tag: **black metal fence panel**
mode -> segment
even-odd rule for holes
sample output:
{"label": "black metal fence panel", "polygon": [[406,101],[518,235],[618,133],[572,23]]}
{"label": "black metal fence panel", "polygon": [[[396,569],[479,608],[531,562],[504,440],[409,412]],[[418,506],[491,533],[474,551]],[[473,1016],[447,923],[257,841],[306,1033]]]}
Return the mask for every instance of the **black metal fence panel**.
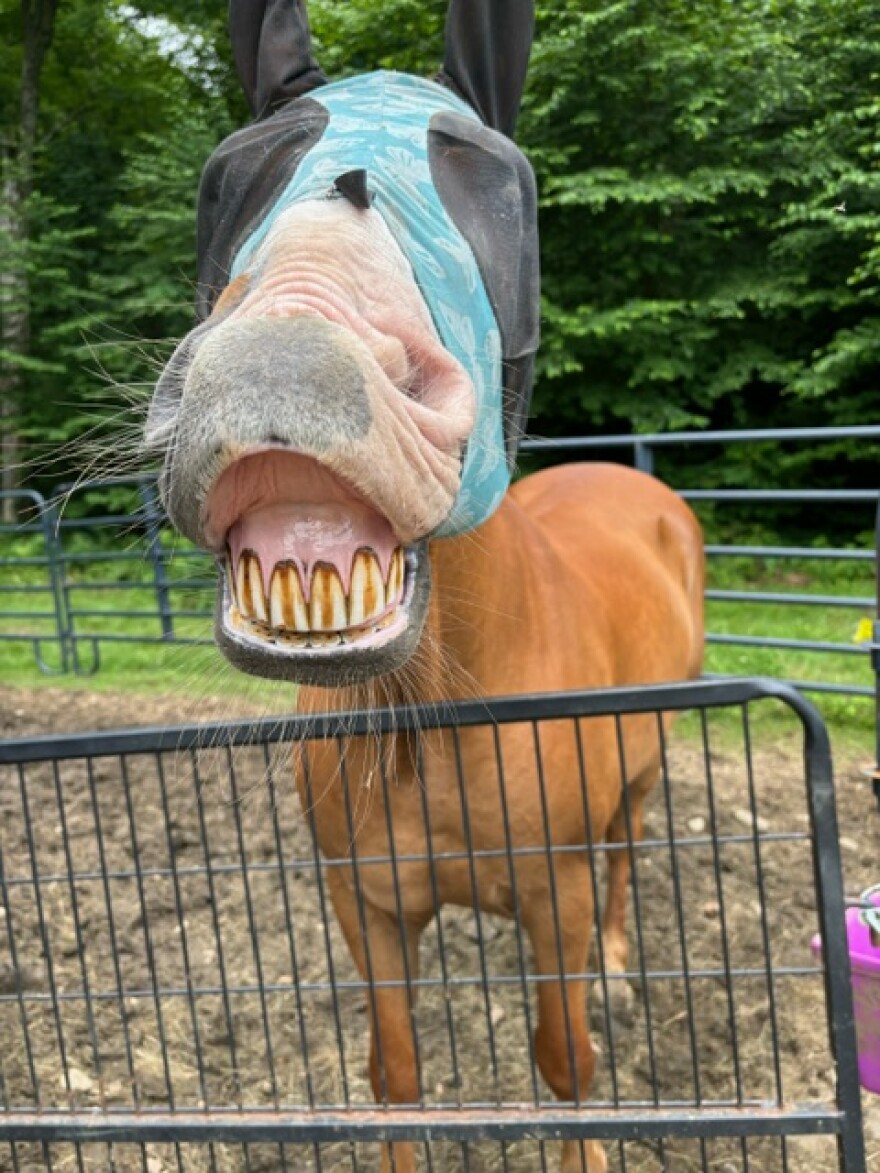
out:
{"label": "black metal fence panel", "polygon": [[[827,736],[815,710],[782,684],[740,681],[575,694],[257,723],[84,735],[0,745],[0,1155],[0,1167],[14,1169],[373,1171],[386,1168],[556,1173],[565,1140],[565,1171],[598,1169],[600,1143],[613,1171],[864,1171],[838,842]],[[613,908],[631,869],[627,957],[622,957]],[[805,764],[796,775],[776,751],[782,730]],[[813,962],[808,943],[816,930],[823,934],[826,971]],[[653,780],[640,837],[639,789]],[[772,745],[760,714],[773,706]],[[588,1024],[598,1066],[590,1079]]]}
{"label": "black metal fence panel", "polygon": [[[100,669],[102,647],[120,643],[155,644],[211,644],[210,622],[216,573],[211,559],[174,534],[161,508],[155,478],[148,476],[128,480],[90,481],[76,487],[60,486],[60,493],[67,503],[76,505],[78,516],[62,516],[58,523],[57,554],[70,663],[78,674],[92,674]],[[119,498],[119,513],[106,513],[101,499],[109,490]],[[117,540],[97,547],[89,540],[103,530]]]}

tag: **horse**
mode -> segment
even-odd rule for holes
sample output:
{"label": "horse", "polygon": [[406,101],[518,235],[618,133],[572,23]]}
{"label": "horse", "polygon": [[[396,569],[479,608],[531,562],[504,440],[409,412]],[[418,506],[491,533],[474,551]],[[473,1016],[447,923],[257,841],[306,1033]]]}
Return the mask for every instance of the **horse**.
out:
{"label": "horse", "polygon": [[[161,459],[160,489],[172,523],[219,562],[215,639],[229,661],[244,672],[296,682],[303,710],[359,707],[379,696],[395,704],[436,704],[466,695],[493,696],[646,684],[698,676],[703,649],[703,559],[700,526],[681,498],[649,475],[611,464],[565,464],[510,482],[531,392],[539,317],[536,193],[532,171],[512,139],[534,22],[529,0],[450,0],[443,69],[435,81],[381,71],[329,83],[314,58],[302,0],[231,0],[235,62],[256,121],[223,142],[206,165],[199,193],[199,323],[179,345],[155,387],[145,441]],[[402,1106],[419,1101],[412,1001],[421,934],[446,903],[517,918],[531,940],[538,982],[534,1057],[548,1085],[561,1100],[584,1102],[595,1072],[584,977],[589,954],[596,898],[591,881],[590,844],[620,844],[641,834],[643,801],[660,773],[660,730],[652,716],[630,716],[618,734],[611,719],[584,724],[584,745],[551,721],[542,735],[540,769],[527,727],[507,726],[499,733],[506,770],[502,797],[491,730],[463,729],[454,755],[443,731],[425,732],[418,753],[406,735],[351,738],[342,756],[319,741],[305,749],[296,772],[302,803],[326,859],[332,904],[355,962],[370,983],[370,1077],[376,1100]],[[610,851],[601,933],[606,973],[625,973],[628,851]],[[562,1146],[562,1173],[603,1173],[607,1161],[600,1141],[566,1140]],[[417,1158],[411,1141],[382,1145],[382,1169],[413,1173]],[[607,984],[614,1011],[624,1017],[632,992],[623,980]],[[544,840],[570,849],[548,861]]]}

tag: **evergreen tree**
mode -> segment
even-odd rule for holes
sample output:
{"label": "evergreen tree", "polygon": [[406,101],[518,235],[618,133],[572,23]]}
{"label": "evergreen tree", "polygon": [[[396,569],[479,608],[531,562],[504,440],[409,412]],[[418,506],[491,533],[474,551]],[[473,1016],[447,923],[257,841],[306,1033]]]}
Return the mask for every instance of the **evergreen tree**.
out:
{"label": "evergreen tree", "polygon": [[[880,361],[880,138],[880,47],[875,38],[877,0],[600,0],[538,0],[538,32],[519,136],[537,171],[540,190],[545,318],[532,431],[546,434],[679,428],[872,422]],[[157,366],[191,322],[195,198],[199,172],[213,145],[247,117],[230,62],[224,0],[59,0],[52,39],[43,52],[31,171],[20,217],[7,197],[0,222],[4,427],[32,451],[81,435],[102,415],[111,430],[121,409],[113,382],[135,384],[145,399]],[[318,56],[332,77],[378,66],[433,75],[439,62],[446,0],[310,0]],[[20,151],[27,26],[21,14],[55,11],[49,0],[0,0],[0,111],[7,183],[13,151]],[[808,469],[791,460],[791,471],[825,484],[874,479],[873,462],[841,468],[836,444],[821,452]],[[767,474],[761,450],[745,450],[730,475],[756,483]],[[12,344],[16,305],[27,309],[27,345]],[[74,471],[76,446],[47,477],[55,481]]]}

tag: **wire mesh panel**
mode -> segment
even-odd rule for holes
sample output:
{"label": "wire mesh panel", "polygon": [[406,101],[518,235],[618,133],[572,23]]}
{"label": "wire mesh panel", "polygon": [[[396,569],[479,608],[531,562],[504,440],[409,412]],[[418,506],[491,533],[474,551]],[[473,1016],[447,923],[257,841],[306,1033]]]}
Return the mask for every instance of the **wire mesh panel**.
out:
{"label": "wire mesh panel", "polygon": [[[292,721],[115,733],[6,744],[0,751],[0,1168],[147,1170],[502,1170],[612,1170],[815,1171],[864,1169],[828,740],[812,709],[782,685],[719,682]],[[824,934],[827,974],[812,962],[808,942],[817,929]],[[781,744],[806,745],[806,769],[793,770]]]}

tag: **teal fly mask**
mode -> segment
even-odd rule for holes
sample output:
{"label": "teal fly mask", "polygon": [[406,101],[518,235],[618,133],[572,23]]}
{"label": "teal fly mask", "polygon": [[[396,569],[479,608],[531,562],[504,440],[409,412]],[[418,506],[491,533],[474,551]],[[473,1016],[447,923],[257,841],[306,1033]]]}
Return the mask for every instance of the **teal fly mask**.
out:
{"label": "teal fly mask", "polygon": [[473,250],[444,207],[430,172],[428,133],[433,117],[446,112],[480,126],[476,115],[461,99],[437,84],[402,74],[377,72],[321,87],[312,98],[327,112],[326,129],[255,230],[237,250],[230,274],[233,279],[259,263],[260,248],[279,216],[297,202],[345,197],[335,185],[345,167],[348,175],[360,173],[364,199],[381,215],[408,260],[442,343],[472,376],[476,400],[476,420],[464,457],[460,490],[451,515],[438,532],[439,536],[467,531],[484,522],[500,503],[509,485],[510,471],[504,439],[501,341],[498,326]]}

